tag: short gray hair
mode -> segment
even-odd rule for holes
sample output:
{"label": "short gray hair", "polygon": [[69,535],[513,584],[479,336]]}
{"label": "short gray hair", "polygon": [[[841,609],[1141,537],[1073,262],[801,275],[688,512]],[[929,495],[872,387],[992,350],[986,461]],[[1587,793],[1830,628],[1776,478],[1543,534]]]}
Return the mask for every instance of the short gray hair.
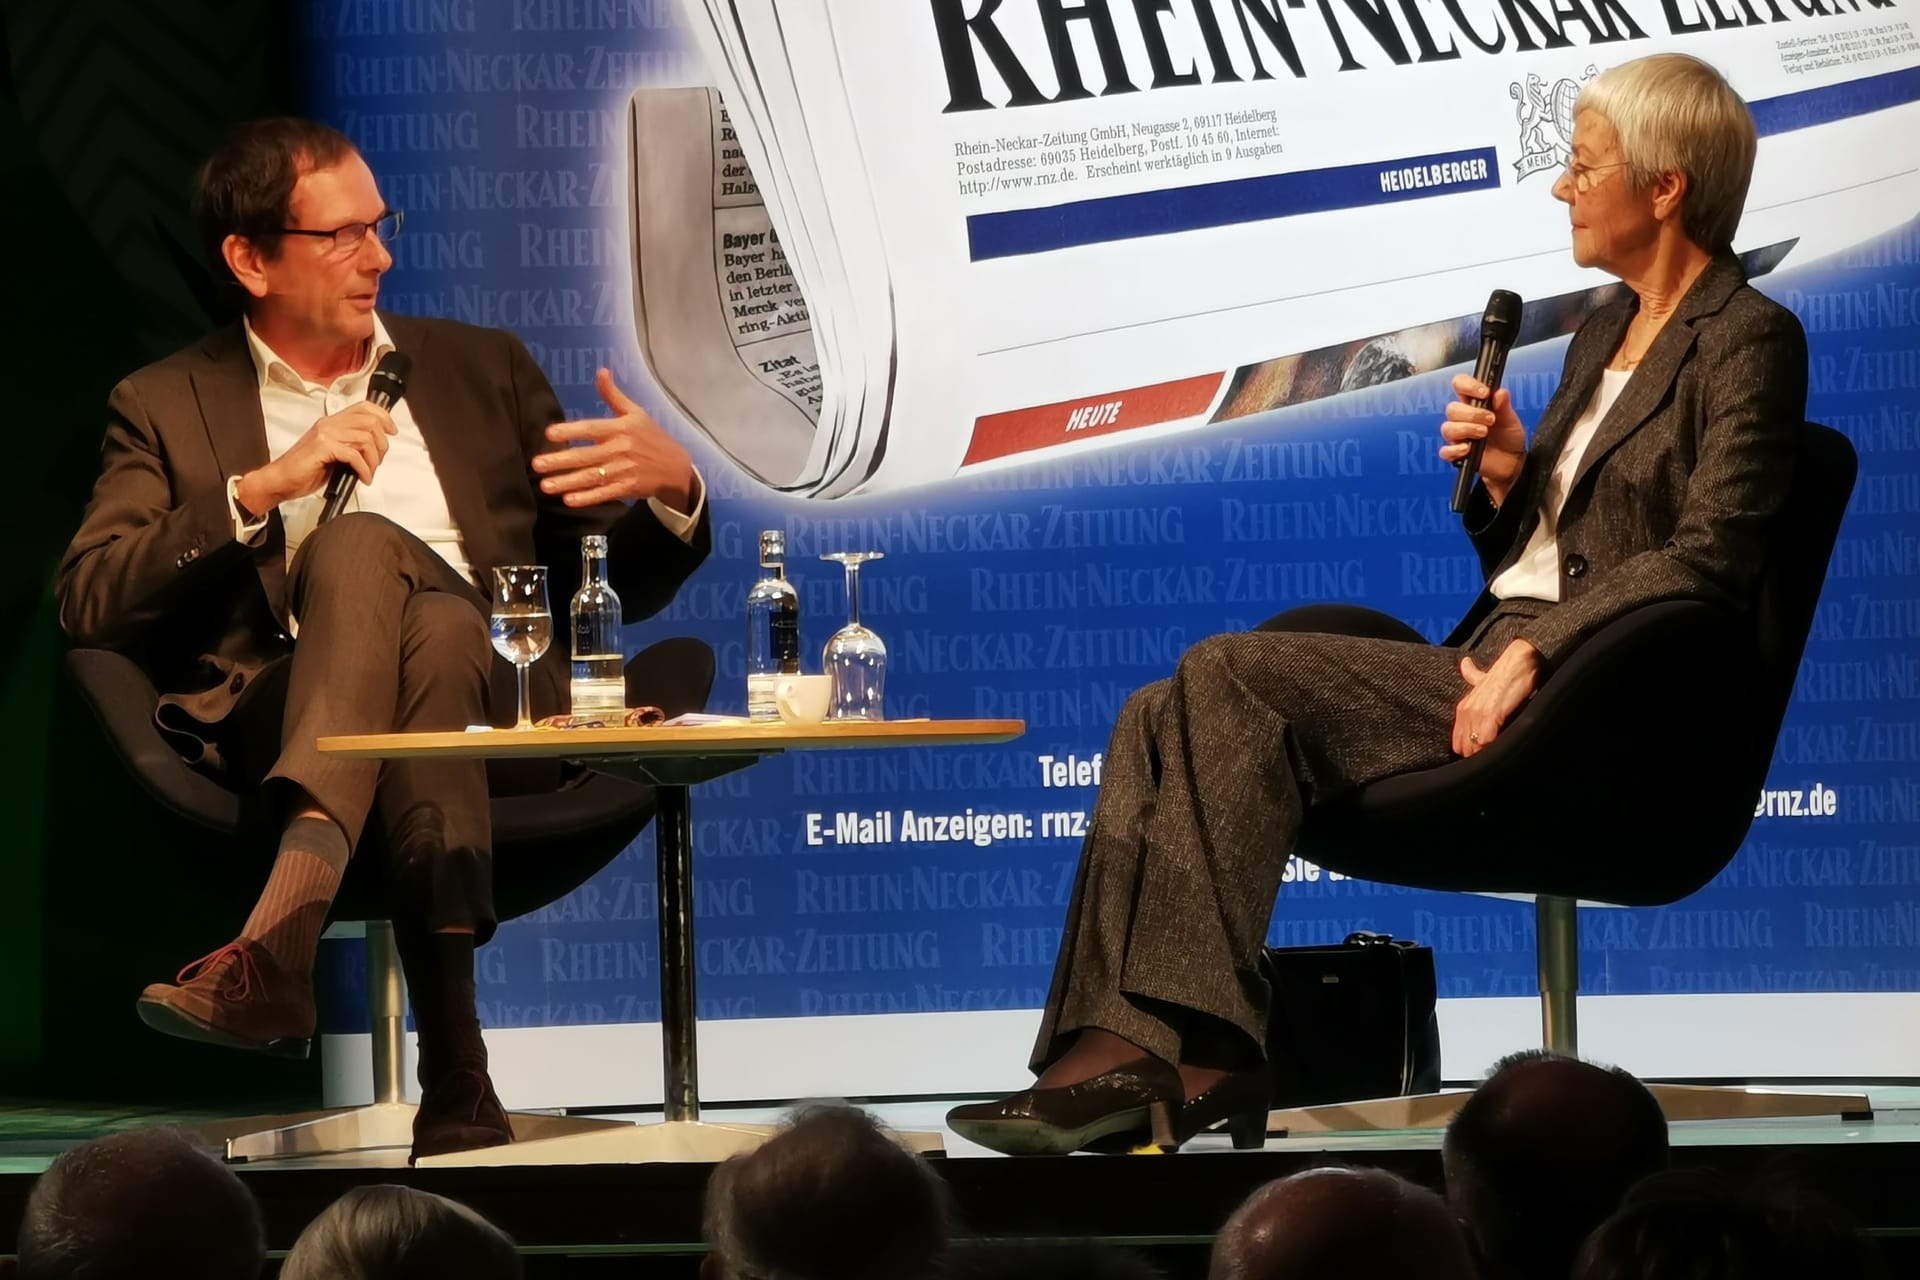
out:
{"label": "short gray hair", "polygon": [[1649,186],[1660,173],[1679,171],[1689,180],[1681,211],[1682,229],[1695,244],[1714,254],[1730,248],[1744,208],[1757,147],[1757,128],[1747,104],[1716,69],[1695,57],[1663,52],[1618,64],[1588,82],[1575,102],[1575,112],[1590,109],[1610,122],[1618,136],[1621,152],[1637,187]]}
{"label": "short gray hair", "polygon": [[222,1161],[189,1132],[173,1127],[152,1127],[91,1140],[58,1156],[35,1183],[17,1237],[19,1280],[129,1280],[163,1274],[193,1274],[208,1280],[256,1280],[264,1264],[266,1251],[260,1213],[251,1193]]}

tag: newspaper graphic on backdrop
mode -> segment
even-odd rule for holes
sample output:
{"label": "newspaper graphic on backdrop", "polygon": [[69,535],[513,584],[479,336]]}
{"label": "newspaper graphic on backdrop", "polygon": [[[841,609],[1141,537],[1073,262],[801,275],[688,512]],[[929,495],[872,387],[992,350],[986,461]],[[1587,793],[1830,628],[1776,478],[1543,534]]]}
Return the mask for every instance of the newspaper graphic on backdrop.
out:
{"label": "newspaper graphic on backdrop", "polygon": [[733,457],[752,460],[751,469],[770,484],[794,487],[820,475],[805,469],[818,434],[823,374],[813,337],[812,316],[761,194],[715,93],[699,89],[657,89],[636,92],[631,109],[637,327],[647,364],[681,410]]}
{"label": "newspaper graphic on backdrop", "polygon": [[1568,334],[1616,282],[1571,260],[1565,210],[1549,193],[1569,154],[1574,99],[1600,67],[1668,49],[1711,60],[1752,104],[1762,141],[1736,249],[1753,275],[1814,261],[1903,224],[1920,211],[1920,166],[1894,139],[1920,135],[1920,40],[1901,0],[1567,0],[1545,13],[1520,0],[1285,5],[1276,0],[1089,1],[1073,8],[1013,0],[682,0],[719,90],[639,90],[630,108],[637,318],[643,349],[660,385],[729,456],[769,487],[818,499],[890,491],[1093,446],[1166,435],[1472,361],[1480,309],[1495,287],[1527,298],[1521,344]]}

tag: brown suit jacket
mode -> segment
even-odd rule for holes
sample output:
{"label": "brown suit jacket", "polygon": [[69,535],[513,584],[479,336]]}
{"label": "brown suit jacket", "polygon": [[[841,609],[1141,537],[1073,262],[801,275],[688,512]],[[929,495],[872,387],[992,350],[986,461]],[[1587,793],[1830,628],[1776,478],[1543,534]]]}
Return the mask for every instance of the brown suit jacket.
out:
{"label": "brown suit jacket", "polygon": [[[1608,622],[1641,605],[1690,597],[1750,609],[1767,527],[1787,497],[1805,414],[1809,362],[1804,331],[1794,315],[1747,285],[1738,261],[1729,254],[1717,257],[1689,289],[1598,428],[1571,483],[1557,528],[1561,599],[1520,632],[1552,668]],[[1539,521],[1541,497],[1556,459],[1639,306],[1630,293],[1596,312],[1571,339],[1560,385],[1536,429],[1521,475],[1496,513],[1483,486],[1477,486],[1463,518],[1489,582],[1519,558]],[[1447,643],[1460,644],[1470,638],[1498,602],[1485,590]]]}
{"label": "brown suit jacket", "polygon": [[[57,586],[62,627],[75,644],[124,650],[141,662],[169,704],[204,725],[222,721],[255,673],[289,652],[284,534],[276,512],[258,548],[235,540],[225,481],[270,461],[256,376],[242,330],[237,324],[131,375],[110,393],[102,469],[82,522],[62,560]],[[579,582],[581,536],[609,534],[609,569],[627,622],[650,616],[666,605],[711,549],[710,522],[704,515],[690,545],[661,526],[646,504],[573,508],[539,491],[528,465],[533,455],[551,449],[543,430],[564,416],[551,387],[518,337],[501,330],[382,313],[391,338],[414,362],[406,397],[435,466],[483,596],[490,591],[490,568],[519,562],[548,564],[551,606],[562,614]],[[552,651],[535,666],[534,680],[552,690],[565,686],[568,658]]]}

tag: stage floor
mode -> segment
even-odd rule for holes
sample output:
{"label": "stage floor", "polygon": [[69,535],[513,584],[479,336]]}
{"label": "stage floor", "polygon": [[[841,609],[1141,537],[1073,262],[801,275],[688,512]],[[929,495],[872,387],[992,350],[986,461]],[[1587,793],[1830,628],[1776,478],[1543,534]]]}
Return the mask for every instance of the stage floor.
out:
{"label": "stage floor", "polygon": [[[1775,1148],[1805,1146],[1908,1145],[1920,1163],[1920,1086],[1863,1085],[1835,1082],[1818,1086],[1771,1086],[1794,1092],[1865,1092],[1876,1108],[1874,1120],[1854,1124],[1829,1117],[1682,1123],[1670,1127],[1675,1148]],[[187,1111],[0,1100],[0,1176],[38,1173],[60,1151],[94,1136],[155,1124],[193,1125],[227,1120],[247,1112],[216,1110]],[[1371,1133],[1326,1134],[1268,1139],[1264,1154],[1325,1155],[1335,1162],[1372,1163],[1367,1153],[1439,1151],[1441,1133],[1436,1130],[1394,1130]],[[880,1120],[897,1129],[937,1131],[942,1135],[947,1159],[1006,1159],[947,1130],[942,1120],[955,1100],[864,1103]],[[313,1169],[407,1169],[406,1151],[397,1148],[344,1156],[298,1157],[236,1167],[243,1173]],[[703,1108],[703,1119],[715,1123],[774,1124],[789,1111],[791,1105],[744,1107],[710,1104]],[[1225,1136],[1206,1136],[1189,1143],[1181,1154],[1232,1153]],[[607,1118],[647,1122],[649,1112],[586,1113]]]}
{"label": "stage floor", "polygon": [[[1274,1138],[1259,1152],[1233,1152],[1224,1137],[1199,1139],[1177,1156],[1006,1159],[946,1132],[946,1157],[938,1161],[969,1234],[997,1238],[1100,1239],[1144,1249],[1174,1277],[1204,1274],[1204,1252],[1215,1228],[1255,1185],[1328,1162],[1384,1167],[1436,1188],[1441,1184],[1438,1130]],[[263,1205],[272,1249],[283,1250],[320,1208],[353,1184],[402,1181],[464,1200],[503,1226],[529,1251],[533,1274],[689,1275],[699,1249],[701,1195],[710,1166],[661,1164],[409,1170],[401,1149],[345,1157],[290,1159],[237,1166]],[[1910,1261],[1920,1249],[1920,1087],[1853,1086],[1872,1097],[1876,1118],[1864,1123],[1827,1118],[1674,1124],[1675,1164],[1717,1169],[1731,1176],[1771,1174],[1796,1178],[1834,1198],[1882,1241],[1893,1261]],[[60,1150],[98,1134],[146,1124],[212,1122],[220,1115],[18,1103],[0,1111],[0,1222],[15,1223],[32,1179]],[[951,1101],[871,1104],[870,1109],[898,1129],[937,1129]],[[786,1108],[708,1107],[703,1119],[744,1123],[773,1123]]]}

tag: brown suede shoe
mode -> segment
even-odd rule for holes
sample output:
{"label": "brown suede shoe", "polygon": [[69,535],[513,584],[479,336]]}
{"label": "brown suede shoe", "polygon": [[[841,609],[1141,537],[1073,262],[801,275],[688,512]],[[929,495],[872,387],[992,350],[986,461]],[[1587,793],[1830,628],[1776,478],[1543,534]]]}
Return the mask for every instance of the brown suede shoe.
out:
{"label": "brown suede shoe", "polygon": [[289,975],[269,953],[250,940],[240,939],[183,968],[173,984],[152,984],[143,991],[137,1005],[140,1017],[151,1028],[173,1036],[227,1047],[306,1059],[316,1027],[316,1011],[310,975]]}
{"label": "brown suede shoe", "polygon": [[503,1145],[513,1142],[511,1125],[486,1072],[471,1069],[459,1069],[447,1073],[425,1087],[414,1121],[410,1164],[426,1157]]}

